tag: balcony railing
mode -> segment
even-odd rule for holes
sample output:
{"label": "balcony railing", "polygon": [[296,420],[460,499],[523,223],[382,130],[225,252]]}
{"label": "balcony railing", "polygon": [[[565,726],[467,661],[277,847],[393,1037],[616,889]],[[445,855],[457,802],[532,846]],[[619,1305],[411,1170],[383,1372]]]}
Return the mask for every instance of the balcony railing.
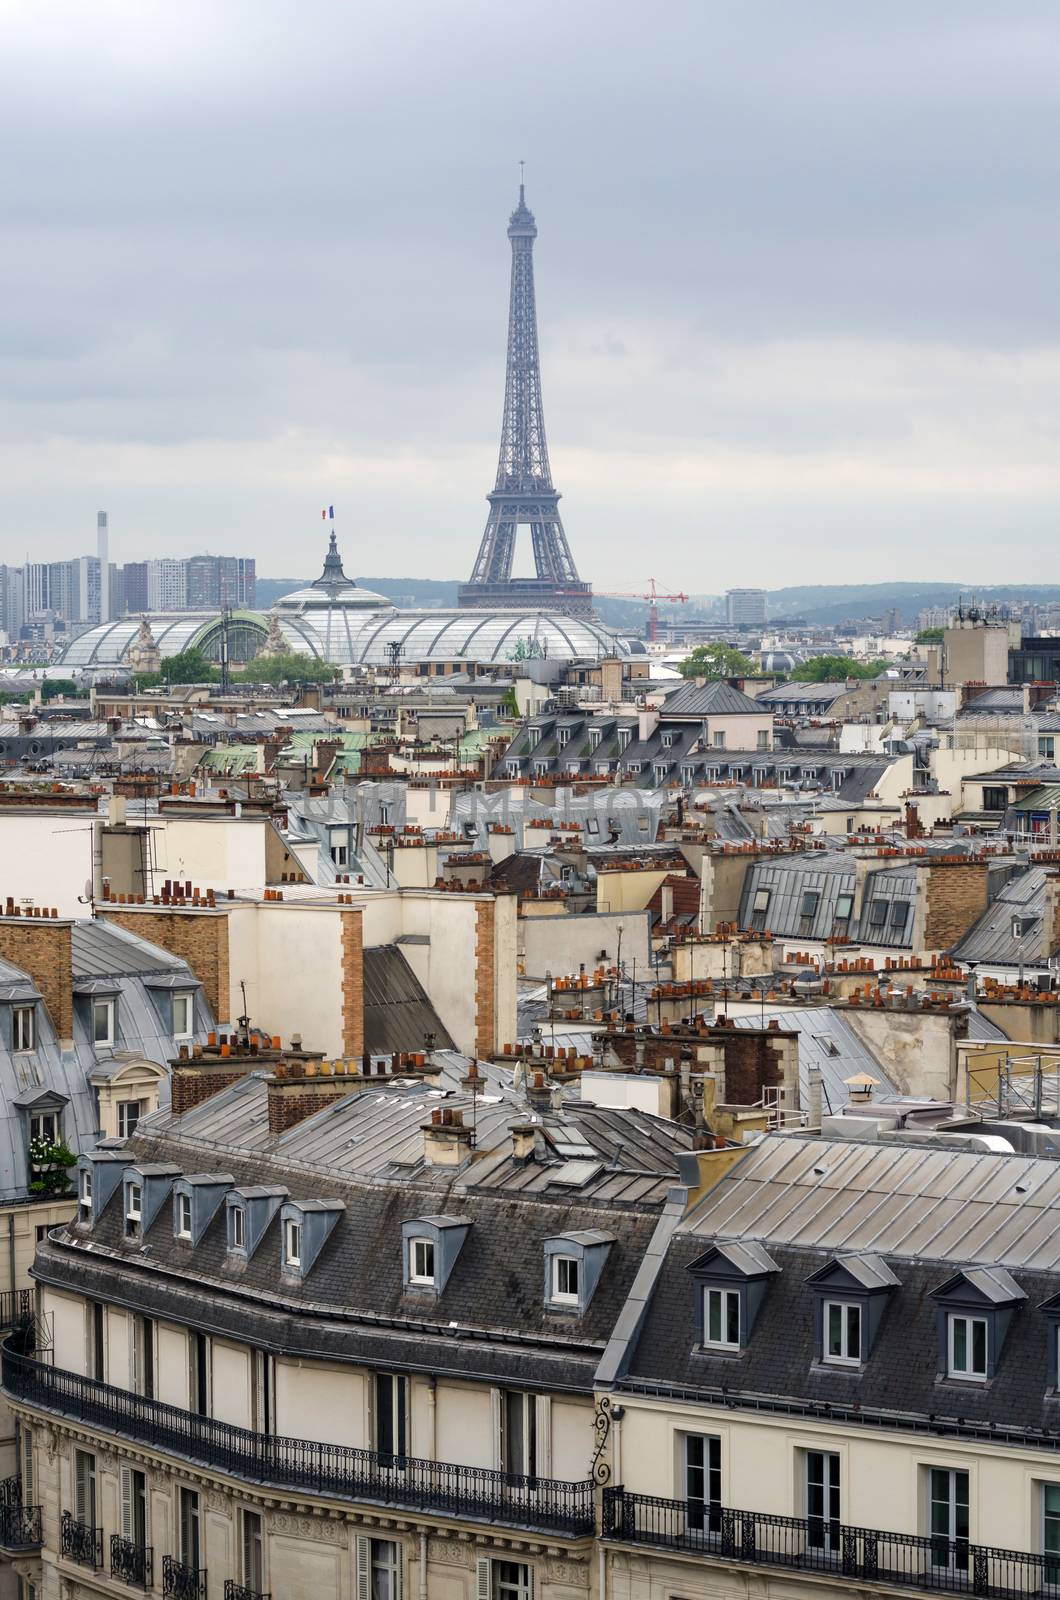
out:
{"label": "balcony railing", "polygon": [[1060,1557],[1019,1552],[940,1536],[893,1533],[847,1525],[828,1518],[800,1518],[735,1510],[699,1500],[678,1501],[630,1493],[619,1487],[604,1489],[602,1535],[605,1540],[664,1549],[709,1560],[826,1573],[847,1583],[915,1590],[936,1590],[998,1600],[1016,1600],[1060,1592]]}
{"label": "balcony railing", "polygon": [[0,1329],[8,1330],[32,1320],[33,1314],[33,1292],[28,1288],[0,1291]]}
{"label": "balcony railing", "polygon": [[166,1555],[163,1559],[163,1580],[162,1593],[165,1600],[206,1600],[206,1569],[196,1569],[186,1565],[173,1556]]}
{"label": "balcony railing", "polygon": [[226,1579],[224,1589],[224,1600],[273,1600],[270,1594],[252,1589],[231,1579]]}
{"label": "balcony railing", "polygon": [[103,1564],[103,1529],[78,1522],[69,1512],[64,1512],[61,1519],[60,1534],[60,1548],[63,1557],[93,1569],[101,1568]]}
{"label": "balcony railing", "polygon": [[10,1397],[170,1454],[178,1455],[229,1475],[307,1493],[520,1528],[549,1531],[571,1538],[590,1536],[595,1528],[593,1483],[531,1477],[282,1436],[262,1434],[211,1419],[20,1355],[4,1346],[2,1361],[2,1387]]}
{"label": "balcony railing", "polygon": [[129,1585],[147,1589],[153,1585],[153,1548],[139,1545],[115,1533],[111,1537],[110,1550],[110,1568],[112,1577]]}
{"label": "balcony railing", "polygon": [[21,1504],[23,1498],[21,1474],[16,1473],[0,1481],[0,1505],[6,1505]]}
{"label": "balcony railing", "polygon": [[0,1505],[0,1547],[9,1551],[23,1551],[38,1548],[42,1545],[42,1510],[40,1506],[26,1506],[19,1504]]}

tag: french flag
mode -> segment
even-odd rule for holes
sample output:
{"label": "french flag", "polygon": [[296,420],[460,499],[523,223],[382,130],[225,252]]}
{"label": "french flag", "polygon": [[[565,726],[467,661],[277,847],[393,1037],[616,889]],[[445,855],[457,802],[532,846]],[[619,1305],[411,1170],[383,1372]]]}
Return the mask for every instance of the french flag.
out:
{"label": "french flag", "polygon": [[322,520],[334,520],[334,506],[330,506],[322,511]]}

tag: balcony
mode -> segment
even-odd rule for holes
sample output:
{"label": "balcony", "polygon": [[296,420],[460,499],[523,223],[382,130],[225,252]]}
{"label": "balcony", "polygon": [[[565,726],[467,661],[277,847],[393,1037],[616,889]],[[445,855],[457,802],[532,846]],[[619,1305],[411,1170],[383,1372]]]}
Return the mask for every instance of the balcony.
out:
{"label": "balcony", "polygon": [[0,1505],[0,1548],[8,1552],[26,1552],[40,1549],[42,1542],[42,1508],[38,1506],[25,1506],[17,1503]]}
{"label": "balcony", "polygon": [[111,1577],[133,1587],[148,1589],[153,1585],[153,1548],[139,1545],[115,1533],[111,1538],[110,1551],[110,1563]]}
{"label": "balcony", "polygon": [[270,1594],[250,1589],[232,1579],[226,1579],[224,1589],[224,1600],[273,1600]]}
{"label": "balcony", "polygon": [[7,1330],[31,1321],[33,1316],[33,1292],[27,1289],[0,1290],[0,1328]]}
{"label": "balcony", "polygon": [[103,1530],[75,1520],[69,1512],[64,1512],[61,1519],[60,1534],[60,1548],[62,1557],[95,1570],[103,1567]]}
{"label": "balcony", "polygon": [[357,1448],[258,1433],[208,1418],[34,1360],[3,1346],[1,1387],[10,1398],[238,1478],[308,1494],[514,1528],[548,1532],[569,1538],[591,1537],[595,1528],[593,1483],[537,1478],[422,1459],[381,1454]]}
{"label": "balcony", "polygon": [[167,1555],[163,1559],[163,1583],[162,1590],[163,1600],[206,1600],[207,1587],[206,1582],[207,1577],[206,1570],[191,1568],[175,1558]]}
{"label": "balcony", "polygon": [[664,1550],[707,1561],[786,1569],[806,1573],[820,1572],[846,1584],[971,1595],[986,1600],[1027,1600],[1060,1591],[1060,1555],[1044,1556],[973,1544],[966,1540],[892,1533],[852,1526],[824,1518],[802,1518],[740,1511],[697,1500],[680,1501],[634,1494],[617,1487],[604,1489],[602,1535],[605,1541]]}

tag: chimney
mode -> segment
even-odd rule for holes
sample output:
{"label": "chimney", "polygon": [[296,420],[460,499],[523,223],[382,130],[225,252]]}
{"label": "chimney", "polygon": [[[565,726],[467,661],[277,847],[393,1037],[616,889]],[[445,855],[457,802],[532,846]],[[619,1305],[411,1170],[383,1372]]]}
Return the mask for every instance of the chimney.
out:
{"label": "chimney", "polygon": [[822,1125],[823,1101],[823,1090],[822,1075],[819,1069],[811,1067],[808,1073],[809,1093],[808,1124],[810,1128],[819,1130]]}
{"label": "chimney", "polygon": [[430,1121],[421,1125],[424,1136],[424,1157],[428,1166],[449,1167],[458,1167],[470,1156],[473,1140],[472,1130],[464,1125],[462,1111],[438,1108],[432,1112]]}
{"label": "chimney", "polygon": [[352,1061],[348,1070],[346,1060],[325,1063],[316,1061],[294,1062],[288,1060],[279,1064],[269,1079],[267,1092],[269,1134],[275,1137],[362,1086],[360,1075]]}
{"label": "chimney", "polygon": [[526,1161],[533,1159],[535,1154],[537,1137],[541,1126],[533,1122],[519,1122],[510,1125],[513,1158],[517,1160]]}
{"label": "chimney", "polygon": [[531,1109],[540,1114],[550,1111],[552,1106],[551,1087],[544,1073],[540,1071],[535,1071],[527,1085],[526,1092],[526,1097]]}
{"label": "chimney", "polygon": [[54,912],[44,908],[34,910],[33,916],[15,917],[13,900],[8,899],[4,914],[0,919],[0,956],[26,972],[33,980],[42,997],[59,1040],[63,1042],[73,1040],[72,921],[57,919]]}

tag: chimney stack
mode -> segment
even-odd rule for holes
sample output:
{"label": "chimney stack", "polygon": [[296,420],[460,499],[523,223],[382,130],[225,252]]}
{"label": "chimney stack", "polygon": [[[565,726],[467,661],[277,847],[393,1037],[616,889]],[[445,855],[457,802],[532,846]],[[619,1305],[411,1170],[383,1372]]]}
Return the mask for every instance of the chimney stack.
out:
{"label": "chimney stack", "polygon": [[424,1136],[424,1157],[428,1166],[456,1167],[462,1164],[470,1154],[473,1142],[472,1130],[464,1125],[462,1111],[457,1109],[437,1108],[432,1112],[430,1121],[421,1125]]}

